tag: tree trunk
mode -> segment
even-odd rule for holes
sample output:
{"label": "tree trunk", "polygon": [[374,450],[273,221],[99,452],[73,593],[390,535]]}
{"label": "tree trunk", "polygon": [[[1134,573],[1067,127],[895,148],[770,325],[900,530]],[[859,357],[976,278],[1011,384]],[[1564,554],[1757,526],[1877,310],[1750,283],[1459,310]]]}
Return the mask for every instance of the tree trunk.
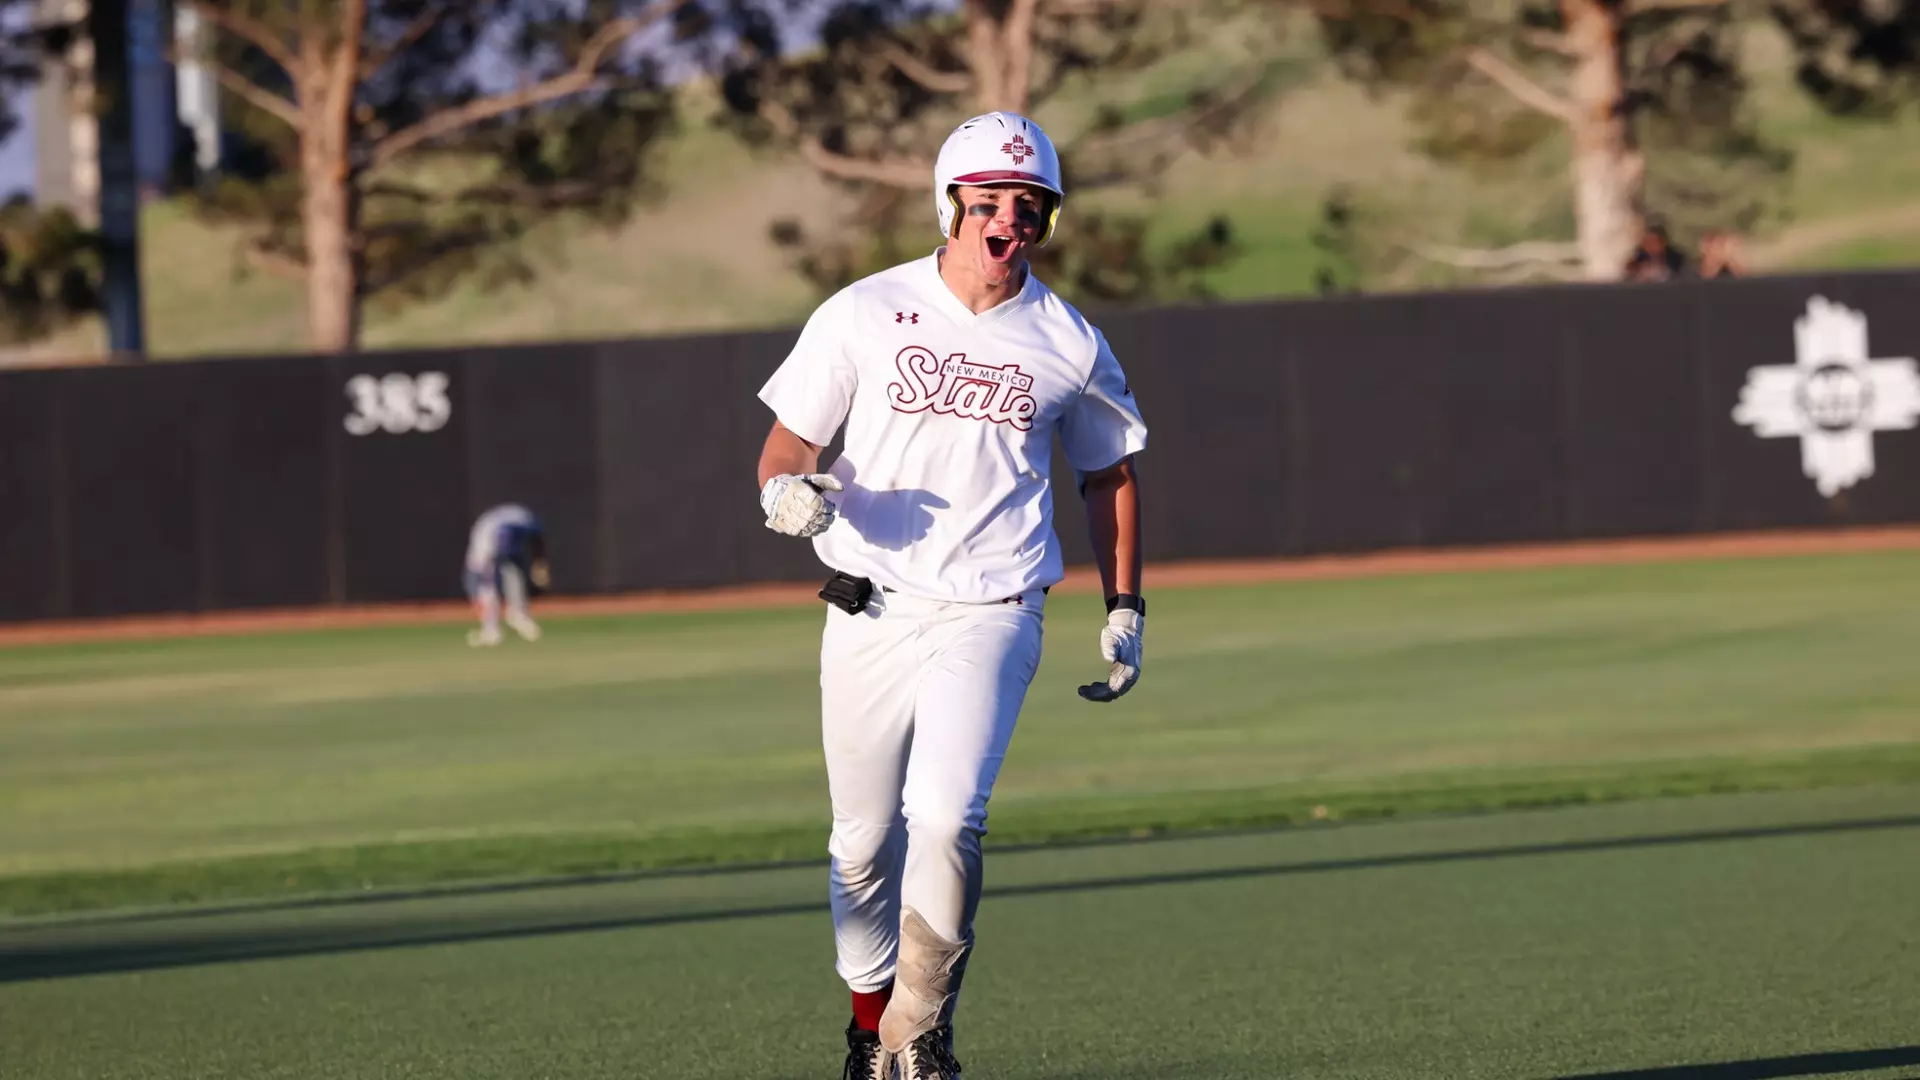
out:
{"label": "tree trunk", "polygon": [[1627,110],[1622,43],[1623,0],[1561,0],[1566,42],[1574,52],[1575,64],[1571,85],[1573,160],[1577,238],[1586,278],[1595,281],[1619,280],[1644,228],[1643,186],[1645,161],[1635,142]]}
{"label": "tree trunk", "polygon": [[358,77],[359,30],[364,13],[351,3],[341,17],[344,43],[328,50],[320,27],[307,27],[298,92],[303,123],[300,137],[303,192],[302,220],[306,252],[309,327],[312,347],[323,352],[353,352],[359,344],[362,314],[359,203],[353,168],[350,111]]}
{"label": "tree trunk", "polygon": [[1035,0],[1014,0],[1005,11],[996,13],[982,0],[966,0],[964,6],[968,39],[968,65],[973,78],[976,109],[981,112],[1008,111],[1025,115],[1030,103],[1030,74]]}
{"label": "tree trunk", "polygon": [[357,348],[360,331],[360,274],[354,240],[357,230],[354,195],[344,162],[332,160],[333,155],[303,146],[303,226],[306,250],[308,313],[311,346],[322,352],[347,352]]}

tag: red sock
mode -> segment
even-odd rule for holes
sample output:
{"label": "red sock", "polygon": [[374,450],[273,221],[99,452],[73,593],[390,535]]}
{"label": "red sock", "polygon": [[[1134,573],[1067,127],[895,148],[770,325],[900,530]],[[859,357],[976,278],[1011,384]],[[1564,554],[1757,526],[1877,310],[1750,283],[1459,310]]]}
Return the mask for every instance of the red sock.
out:
{"label": "red sock", "polygon": [[855,991],[851,992],[853,1016],[858,1029],[876,1032],[891,995],[892,985],[890,985],[877,992],[863,992]]}

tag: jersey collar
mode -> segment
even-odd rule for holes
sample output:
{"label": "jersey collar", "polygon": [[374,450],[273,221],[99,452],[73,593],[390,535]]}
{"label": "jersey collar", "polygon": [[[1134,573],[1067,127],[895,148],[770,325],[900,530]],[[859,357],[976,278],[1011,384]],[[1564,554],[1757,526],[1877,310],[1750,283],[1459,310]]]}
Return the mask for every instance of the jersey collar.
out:
{"label": "jersey collar", "polygon": [[930,290],[935,294],[937,301],[954,321],[964,326],[985,326],[1001,320],[1027,304],[1036,295],[1039,285],[1030,265],[1026,268],[1025,279],[1019,293],[984,312],[975,313],[958,298],[940,275],[939,261],[946,248],[943,244],[924,260],[926,274],[931,280]]}

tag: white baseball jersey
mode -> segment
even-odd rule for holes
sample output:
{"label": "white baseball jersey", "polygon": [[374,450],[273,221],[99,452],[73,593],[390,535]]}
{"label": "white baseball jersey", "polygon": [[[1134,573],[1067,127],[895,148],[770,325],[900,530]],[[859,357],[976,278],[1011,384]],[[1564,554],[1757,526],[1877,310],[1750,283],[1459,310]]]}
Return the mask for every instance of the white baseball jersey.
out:
{"label": "white baseball jersey", "polygon": [[485,571],[491,567],[497,555],[501,531],[508,526],[526,526],[535,523],[534,515],[526,507],[516,504],[505,504],[488,509],[476,521],[471,531],[466,556],[466,567],[476,571]]}
{"label": "white baseball jersey", "polygon": [[1065,571],[1052,521],[1050,474],[1053,435],[1058,432],[1069,464],[1083,473],[1106,468],[1145,448],[1146,428],[1120,365],[1099,331],[1030,273],[1019,296],[977,315],[957,298],[938,274],[938,252],[852,283],[815,310],[790,354],[759,393],[784,426],[811,443],[825,446],[845,424],[845,450],[829,469],[845,489],[828,495],[839,511],[835,523],[813,541],[825,565],[920,598],[976,603],[994,601],[1059,582]]}

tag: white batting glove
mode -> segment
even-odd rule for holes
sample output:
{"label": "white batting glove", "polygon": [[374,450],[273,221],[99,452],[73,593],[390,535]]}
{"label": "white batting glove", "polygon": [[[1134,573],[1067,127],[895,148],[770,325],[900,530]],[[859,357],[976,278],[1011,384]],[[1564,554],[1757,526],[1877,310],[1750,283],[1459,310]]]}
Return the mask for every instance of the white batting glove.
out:
{"label": "white batting glove", "polygon": [[828,473],[798,475],[784,474],[770,478],[761,491],[760,504],[766,515],[766,526],[774,531],[797,537],[811,537],[825,531],[836,518],[836,508],[824,498],[823,491],[842,491],[842,483]]}
{"label": "white batting glove", "polygon": [[1143,656],[1144,613],[1135,610],[1119,609],[1109,613],[1100,637],[1102,657],[1112,665],[1107,679],[1079,687],[1079,693],[1084,699],[1096,702],[1110,702],[1126,694],[1139,679]]}

